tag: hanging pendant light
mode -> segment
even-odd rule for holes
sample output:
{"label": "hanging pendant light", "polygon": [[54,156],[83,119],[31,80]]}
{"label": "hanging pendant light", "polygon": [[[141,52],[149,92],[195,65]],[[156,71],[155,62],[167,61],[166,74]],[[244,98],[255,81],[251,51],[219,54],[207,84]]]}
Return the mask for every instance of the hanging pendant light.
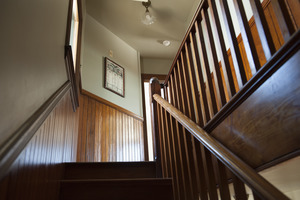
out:
{"label": "hanging pendant light", "polygon": [[151,14],[149,11],[148,7],[151,5],[151,1],[149,0],[146,2],[142,2],[143,6],[147,9],[146,10],[142,17],[142,23],[146,25],[150,25],[154,23],[155,19],[156,18],[152,15]]}

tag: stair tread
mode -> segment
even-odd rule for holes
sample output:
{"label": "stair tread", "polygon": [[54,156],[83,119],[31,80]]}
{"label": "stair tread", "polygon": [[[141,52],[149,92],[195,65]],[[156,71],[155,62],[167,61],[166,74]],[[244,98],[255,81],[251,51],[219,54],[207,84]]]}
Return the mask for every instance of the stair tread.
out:
{"label": "stair tread", "polygon": [[137,166],[155,166],[155,162],[153,161],[148,161],[146,162],[71,162],[63,163],[67,166],[87,166],[91,165],[92,166],[94,165],[106,167],[105,166]]}
{"label": "stair tread", "polygon": [[150,182],[159,183],[172,183],[172,179],[170,178],[137,178],[135,179],[85,179],[67,180],[62,180],[59,182],[64,183],[77,183],[92,182],[90,183],[97,182],[147,182],[152,183]]}

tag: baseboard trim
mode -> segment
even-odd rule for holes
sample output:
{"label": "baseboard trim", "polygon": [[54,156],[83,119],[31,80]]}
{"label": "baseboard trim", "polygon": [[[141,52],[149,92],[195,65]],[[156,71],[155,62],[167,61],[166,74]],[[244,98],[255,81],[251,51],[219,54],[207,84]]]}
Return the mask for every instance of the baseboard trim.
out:
{"label": "baseboard trim", "polygon": [[144,121],[143,117],[140,116],[132,112],[117,105],[98,96],[96,96],[96,95],[89,92],[83,89],[81,90],[81,94],[89,97],[97,101],[113,108],[134,118],[141,121]]}
{"label": "baseboard trim", "polygon": [[67,81],[36,111],[33,115],[14,132],[10,138],[6,140],[0,148],[0,181],[6,175],[10,167],[18,156],[22,151],[51,112],[66,93],[70,90],[71,86],[71,82]]}
{"label": "baseboard trim", "polygon": [[284,162],[289,160],[298,156],[300,156],[300,149],[297,150],[286,155],[280,157],[271,161],[260,166],[255,169],[258,172],[262,171],[269,168],[277,165]]}

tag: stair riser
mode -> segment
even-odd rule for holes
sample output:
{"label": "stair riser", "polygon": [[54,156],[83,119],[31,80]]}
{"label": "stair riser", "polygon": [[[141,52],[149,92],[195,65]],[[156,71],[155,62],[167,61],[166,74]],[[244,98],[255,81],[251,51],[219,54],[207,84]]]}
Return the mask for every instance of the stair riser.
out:
{"label": "stair riser", "polygon": [[156,174],[155,163],[144,164],[146,163],[139,164],[133,163],[75,163],[71,164],[65,164],[65,173],[64,180],[87,179],[118,179],[139,178],[155,178]]}
{"label": "stair riser", "polygon": [[158,181],[150,181],[145,180],[136,182],[128,181],[105,181],[79,182],[75,182],[61,183],[61,194],[60,199],[67,200],[85,200],[87,199],[92,200],[97,199],[106,200],[118,200],[122,199],[139,200],[141,199],[146,200],[172,200],[173,196],[171,180],[165,181],[164,182]]}

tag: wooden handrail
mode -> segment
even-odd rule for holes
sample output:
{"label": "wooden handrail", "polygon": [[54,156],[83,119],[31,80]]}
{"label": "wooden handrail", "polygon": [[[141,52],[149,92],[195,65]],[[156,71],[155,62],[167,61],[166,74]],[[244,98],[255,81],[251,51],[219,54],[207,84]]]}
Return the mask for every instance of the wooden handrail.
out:
{"label": "wooden handrail", "polygon": [[253,169],[244,162],[216,140],[180,111],[166,101],[160,96],[158,94],[154,94],[153,97],[155,101],[167,111],[184,127],[212,153],[225,165],[238,177],[243,181],[251,188],[260,196],[264,199],[272,199],[277,200],[279,199],[284,200],[289,199],[281,192],[261,176],[254,171],[256,170]]}

